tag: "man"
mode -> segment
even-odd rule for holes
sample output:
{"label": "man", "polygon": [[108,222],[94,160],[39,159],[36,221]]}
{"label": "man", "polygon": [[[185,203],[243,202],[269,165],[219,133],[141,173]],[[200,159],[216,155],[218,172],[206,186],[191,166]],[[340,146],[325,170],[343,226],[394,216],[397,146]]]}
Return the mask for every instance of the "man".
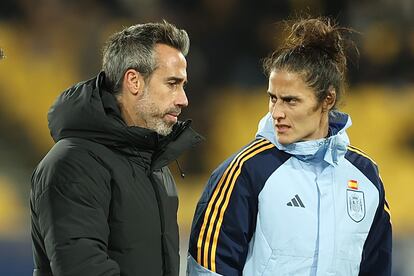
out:
{"label": "man", "polygon": [[151,23],[131,26],[113,35],[103,49],[103,71],[97,77],[75,85],[62,93],[49,111],[48,117],[51,134],[56,143],[34,171],[30,198],[32,221],[32,237],[35,269],[33,275],[75,275],[79,276],[108,275],[179,275],[179,244],[177,218],[178,199],[175,184],[167,165],[178,157],[182,152],[198,143],[202,138],[190,128],[190,121],[178,122],[177,117],[188,102],[184,89],[187,78],[185,57],[189,48],[189,39],[187,33],[164,21],[160,23]]}

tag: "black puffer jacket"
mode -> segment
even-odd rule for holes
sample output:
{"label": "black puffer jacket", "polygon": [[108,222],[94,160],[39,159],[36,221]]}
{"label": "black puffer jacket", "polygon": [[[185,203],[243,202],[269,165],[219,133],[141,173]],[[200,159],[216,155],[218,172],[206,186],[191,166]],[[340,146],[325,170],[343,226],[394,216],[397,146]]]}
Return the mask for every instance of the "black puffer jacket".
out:
{"label": "black puffer jacket", "polygon": [[121,118],[120,111],[113,95],[105,91],[102,86],[104,73],[95,78],[79,84],[65,91],[57,100],[49,112],[49,127],[56,144],[39,164],[32,177],[32,186],[30,198],[32,219],[32,236],[35,268],[34,275],[71,275],[76,276],[113,275],[144,276],[159,275],[179,275],[179,244],[177,220],[178,199],[175,184],[167,165],[178,157],[182,152],[198,143],[202,138],[189,127],[190,122],[178,123],[170,135],[162,138],[153,131],[137,127],[128,127]]}

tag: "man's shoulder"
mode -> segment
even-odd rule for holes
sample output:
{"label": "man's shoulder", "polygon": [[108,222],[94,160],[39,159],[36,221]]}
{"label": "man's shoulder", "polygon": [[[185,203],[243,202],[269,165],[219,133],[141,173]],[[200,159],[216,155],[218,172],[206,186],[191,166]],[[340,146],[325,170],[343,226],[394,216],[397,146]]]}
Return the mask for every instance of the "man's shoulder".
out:
{"label": "man's shoulder", "polygon": [[[90,142],[87,143],[78,139],[62,139],[56,143],[36,167],[33,173],[32,182],[35,186],[38,182],[45,183],[63,183],[69,181],[75,181],[79,178],[93,178],[104,175],[109,174],[107,169],[100,160],[99,156],[104,154],[104,153],[91,146]],[[104,147],[98,144],[97,147]]]}
{"label": "man's shoulder", "polygon": [[[42,166],[52,166],[56,167],[65,166],[65,164],[71,164],[72,166],[78,163],[82,163],[94,160],[93,155],[99,154],[97,150],[90,146],[95,143],[81,139],[63,139],[57,142],[50,150],[45,156],[39,165]],[[102,146],[97,144],[96,146]]]}

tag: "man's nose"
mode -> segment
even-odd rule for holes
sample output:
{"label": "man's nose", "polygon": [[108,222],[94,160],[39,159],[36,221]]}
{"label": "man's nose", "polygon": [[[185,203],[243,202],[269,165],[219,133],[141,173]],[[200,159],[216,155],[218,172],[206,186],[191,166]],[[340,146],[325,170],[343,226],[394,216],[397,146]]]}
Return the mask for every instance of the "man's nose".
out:
{"label": "man's nose", "polygon": [[182,88],[181,88],[177,95],[175,102],[175,106],[176,105],[182,108],[188,106],[188,99],[186,95],[185,90]]}

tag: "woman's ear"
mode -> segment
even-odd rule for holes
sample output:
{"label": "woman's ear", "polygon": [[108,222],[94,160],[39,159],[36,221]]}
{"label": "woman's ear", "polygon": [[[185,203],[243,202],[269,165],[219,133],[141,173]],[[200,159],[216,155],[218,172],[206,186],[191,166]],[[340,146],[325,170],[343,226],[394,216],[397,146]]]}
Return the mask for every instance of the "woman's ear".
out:
{"label": "woman's ear", "polygon": [[336,100],[336,94],[335,87],[334,89],[331,85],[328,90],[327,96],[326,97],[323,102],[323,110],[328,111],[329,111],[335,106]]}

